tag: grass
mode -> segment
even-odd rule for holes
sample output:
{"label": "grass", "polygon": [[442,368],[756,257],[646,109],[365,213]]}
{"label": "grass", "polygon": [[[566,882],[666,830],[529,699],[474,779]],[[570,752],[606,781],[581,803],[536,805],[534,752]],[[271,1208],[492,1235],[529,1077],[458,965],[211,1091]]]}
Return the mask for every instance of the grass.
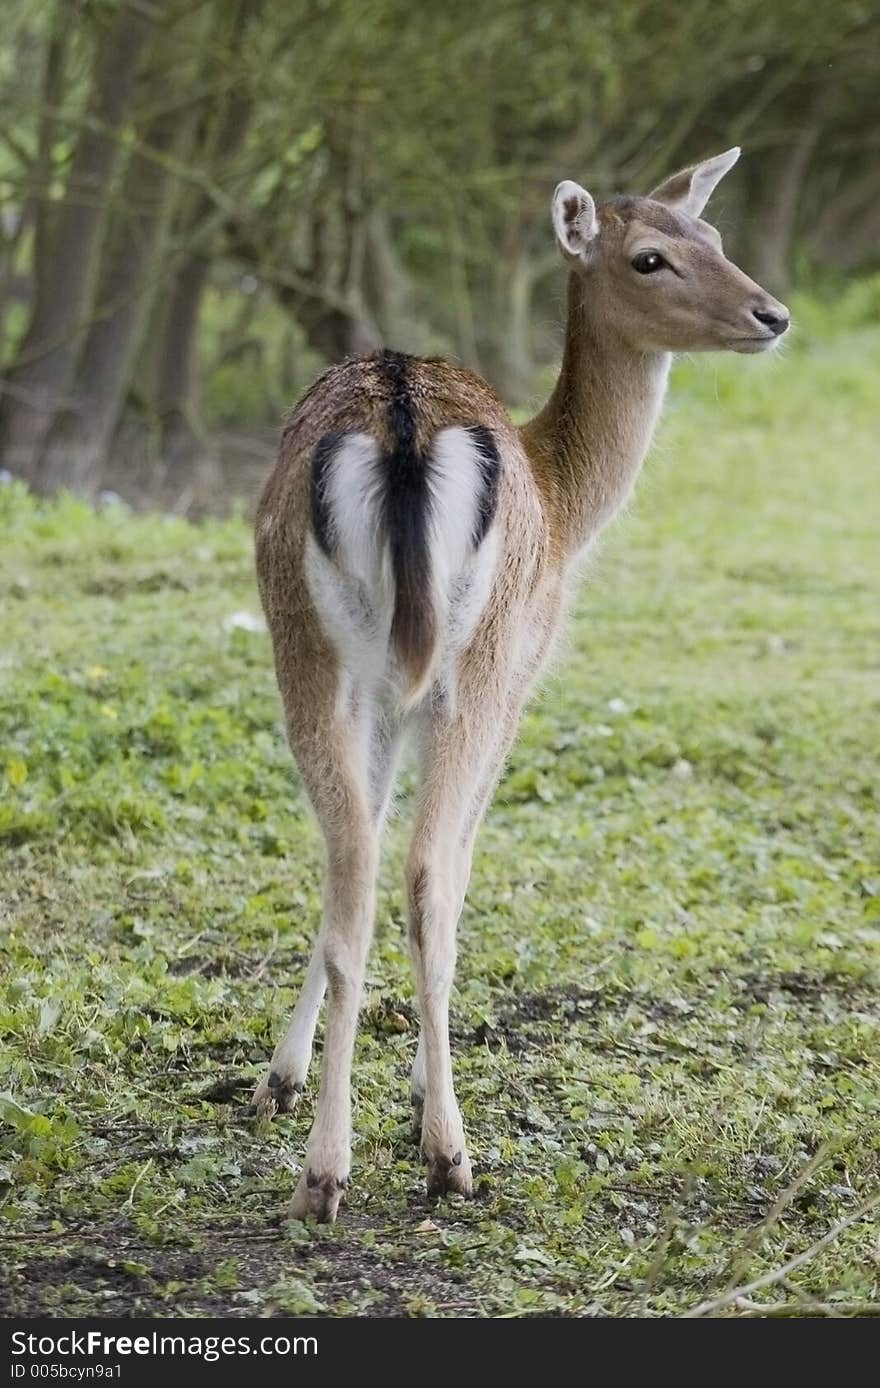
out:
{"label": "grass", "polygon": [[569,653],[534,705],[479,843],[453,1003],[457,1082],[480,1186],[475,1202],[428,1205],[409,1125],[407,1078],[416,1042],[399,885],[409,797],[391,828],[356,1061],[354,1182],[343,1222],[333,1230],[307,1228],[284,1217],[314,1105],[312,1083],[297,1114],[259,1132],[243,1107],[292,1006],[319,916],[321,846],[283,743],[266,636],[239,616],[257,611],[247,526],[237,519],[200,525],[89,509],[70,500],[39,507],[14,486],[0,487],[0,818],[3,948],[0,994],[0,1294],[7,1315],[295,1314],[410,1316],[871,1314],[880,1300],[877,1198],[880,1187],[880,863],[877,760],[880,714],[875,383],[880,331],[866,326],[822,344],[809,338],[778,364],[720,361],[679,364],[664,427],[630,515],[614,529],[579,596]]}

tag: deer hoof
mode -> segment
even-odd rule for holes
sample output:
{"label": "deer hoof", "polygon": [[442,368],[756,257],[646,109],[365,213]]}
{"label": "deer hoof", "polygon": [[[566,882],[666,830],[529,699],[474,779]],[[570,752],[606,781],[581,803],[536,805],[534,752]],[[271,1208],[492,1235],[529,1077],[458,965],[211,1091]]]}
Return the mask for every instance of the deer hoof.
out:
{"label": "deer hoof", "polygon": [[272,1070],[260,1081],[250,1106],[250,1111],[256,1118],[270,1118],[279,1113],[291,1113],[295,1111],[303,1090],[303,1084]]}
{"label": "deer hoof", "polygon": [[470,1160],[466,1151],[463,1147],[450,1157],[443,1154],[428,1159],[427,1190],[429,1198],[436,1198],[448,1194],[459,1194],[469,1198],[473,1193],[473,1178]]}
{"label": "deer hoof", "polygon": [[343,1199],[348,1182],[348,1177],[337,1177],[332,1174],[318,1173],[307,1167],[302,1173],[291,1202],[289,1211],[291,1218],[301,1220],[312,1217],[319,1223],[333,1224],[336,1220],[339,1206]]}

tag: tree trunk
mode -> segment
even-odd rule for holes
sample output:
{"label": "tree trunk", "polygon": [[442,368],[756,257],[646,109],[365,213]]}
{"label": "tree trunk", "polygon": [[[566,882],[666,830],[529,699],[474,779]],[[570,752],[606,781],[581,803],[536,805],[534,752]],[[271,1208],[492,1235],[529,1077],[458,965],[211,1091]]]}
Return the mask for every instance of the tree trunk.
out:
{"label": "tree trunk", "polygon": [[860,174],[852,176],[842,189],[827,199],[815,222],[808,246],[811,253],[824,264],[829,264],[842,271],[851,272],[876,262],[880,243],[880,170],[874,161]]}
{"label": "tree trunk", "polygon": [[196,491],[215,482],[216,464],[199,421],[196,390],[195,351],[201,301],[211,264],[204,256],[188,256],[168,287],[155,299],[139,357],[101,474],[101,485],[119,493],[134,504],[149,501],[160,509],[189,511]]}
{"label": "tree trunk", "polygon": [[[484,351],[489,379],[509,404],[522,404],[527,400],[535,382],[535,357],[533,347],[533,303],[536,287],[543,276],[558,270],[558,251],[536,241],[533,221],[524,208],[518,217],[511,218],[502,241],[495,272],[492,300],[481,317],[480,347]],[[542,227],[544,214],[542,206],[540,214]]]}
{"label": "tree trunk", "polygon": [[[154,293],[177,186],[168,158],[179,158],[188,142],[194,111],[181,115],[174,102],[175,94],[193,78],[192,60],[204,22],[204,12],[181,23],[167,30],[157,45],[151,74],[144,94],[143,109],[159,113],[141,123],[139,141],[128,166],[101,267],[94,318],[82,350],[72,394],[75,405],[54,418],[36,475],[37,489],[48,494],[64,486],[81,494],[93,493],[99,485],[106,454],[119,419]],[[173,60],[181,50],[185,56],[184,69]]]}
{"label": "tree trunk", "polygon": [[505,400],[511,403],[521,403],[526,399],[534,381],[534,363],[531,347],[531,310],[532,294],[535,281],[535,270],[526,251],[520,246],[514,256],[503,264],[504,289],[497,319],[501,327],[501,340],[493,344],[497,366],[491,377]]}
{"label": "tree trunk", "polygon": [[200,309],[211,263],[202,256],[191,256],[178,273],[169,305],[159,372],[157,400],[162,468],[166,485],[174,486],[174,475],[179,476],[184,490],[188,485],[188,475],[195,470],[207,474],[214,468],[200,419],[197,390],[196,345]]}
{"label": "tree trunk", "polygon": [[[381,234],[370,209],[368,127],[364,103],[356,96],[335,110],[325,132],[326,168],[322,186],[315,194],[311,219],[309,266],[295,275],[268,277],[278,300],[298,321],[309,345],[329,362],[370,352],[380,345],[383,336],[369,300],[371,292],[381,295],[383,287],[377,278],[389,265],[381,266],[375,253],[381,249],[377,239]],[[234,250],[262,272],[262,249],[245,230]]]}
{"label": "tree trunk", "polygon": [[60,107],[63,99],[68,33],[64,23],[64,0],[60,0],[56,5],[47,50],[42,95],[42,109],[38,123],[37,154],[33,174],[34,262],[37,267],[50,263],[54,214],[57,210],[51,200],[51,187],[53,175],[53,147],[56,139],[57,121],[55,114]]}
{"label": "tree trunk", "polygon": [[[209,193],[199,194],[190,210],[183,235],[199,244],[180,262],[168,303],[156,384],[155,408],[159,429],[160,474],[155,483],[166,504],[182,510],[191,509],[194,493],[211,486],[217,475],[217,461],[205,437],[199,414],[196,348],[199,313],[212,262],[204,245],[203,229],[216,215],[216,207]],[[245,84],[232,87],[211,130],[206,132],[200,161],[222,179],[244,142],[253,112],[253,93]],[[250,24],[260,16],[266,0],[238,0],[228,47],[233,54],[245,45]]]}
{"label": "tree trunk", "polygon": [[[174,237],[183,247],[169,290],[155,301],[144,345],[110,452],[139,458],[140,490],[149,490],[154,500],[165,507],[189,512],[197,493],[217,483],[218,464],[205,436],[198,409],[196,343],[201,302],[211,269],[211,250],[206,233],[223,224],[211,193],[198,193],[182,212]],[[232,86],[214,117],[197,138],[192,162],[222,180],[228,173],[229,164],[242,147],[253,112],[254,96],[246,85]],[[238,0],[223,45],[231,62],[246,42],[248,26],[259,17],[266,0]],[[117,483],[115,461],[104,482]],[[208,69],[215,60],[214,48],[208,55]]]}
{"label": "tree trunk", "polygon": [[277,300],[297,319],[309,345],[328,362],[336,362],[352,355],[362,355],[373,351],[381,344],[381,334],[363,305],[338,304],[317,290],[312,294],[306,294],[281,283],[275,286]]}
{"label": "tree trunk", "polygon": [[109,186],[122,149],[118,134],[130,107],[137,68],[154,29],[152,18],[162,0],[154,0],[153,11],[141,0],[136,4],[123,3],[98,54],[88,107],[86,124],[78,140],[64,201],[53,220],[52,248],[48,260],[36,265],[36,295],[30,323],[0,405],[0,460],[14,471],[23,474],[31,472],[55,410],[65,401],[92,296]]}
{"label": "tree trunk", "polygon": [[368,215],[365,265],[364,299],[386,343],[403,351],[416,352],[421,351],[422,339],[417,320],[412,284],[396,252],[387,214],[381,209],[373,209]]}
{"label": "tree trunk", "polygon": [[[330,362],[372,351],[382,342],[381,333],[366,304],[360,285],[355,292],[349,284],[343,288],[328,287],[323,281],[320,259],[307,270],[293,273],[274,271],[266,263],[266,253],[249,228],[232,222],[227,228],[227,253],[249,266],[270,287],[278,302],[298,323],[310,347]],[[328,235],[321,213],[313,239],[320,240]]]}
{"label": "tree trunk", "polygon": [[[37,126],[37,151],[28,176],[28,195],[4,241],[3,268],[0,274],[0,333],[7,308],[14,299],[29,301],[30,296],[22,294],[21,284],[23,277],[16,273],[17,254],[23,237],[29,227],[33,229],[34,252],[33,259],[36,264],[47,264],[49,256],[49,233],[51,213],[50,190],[52,178],[52,156],[56,123],[52,113],[61,104],[68,33],[61,21],[61,0],[55,6],[46,47],[40,95],[41,111]],[[24,30],[19,37],[18,47],[25,48]]]}
{"label": "tree trunk", "polygon": [[478,373],[482,370],[477,338],[477,326],[467,270],[465,243],[456,214],[450,207],[447,220],[448,233],[450,292],[454,311],[455,336],[457,351],[465,365]]}

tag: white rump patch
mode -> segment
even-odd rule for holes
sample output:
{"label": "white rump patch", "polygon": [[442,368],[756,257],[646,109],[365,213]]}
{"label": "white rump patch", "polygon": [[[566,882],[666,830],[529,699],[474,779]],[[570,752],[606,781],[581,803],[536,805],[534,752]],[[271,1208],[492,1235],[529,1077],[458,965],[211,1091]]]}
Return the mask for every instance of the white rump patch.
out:
{"label": "white rump patch", "polygon": [[[327,508],[334,556],[328,557],[311,534],[306,538],[305,575],[314,605],[348,675],[356,686],[377,687],[388,664],[388,650],[395,591],[386,547],[381,542],[381,496],[380,449],[375,439],[367,433],[346,435],[327,467],[324,478],[324,498]],[[349,679],[343,679],[338,697],[344,702]]]}
{"label": "white rump patch", "polygon": [[[394,676],[395,665],[389,642],[395,599],[393,574],[388,547],[383,538],[381,500],[384,481],[379,445],[371,435],[363,432],[345,436],[326,468],[323,482],[333,554],[328,558],[311,534],[307,538],[305,561],[307,583],[316,609],[354,685],[374,692]],[[430,445],[427,462],[430,489],[429,564],[437,621],[441,679],[449,686],[454,662],[446,658],[466,647],[490,594],[497,553],[495,530],[492,526],[477,549],[474,544],[483,487],[482,456],[473,436],[463,426],[440,430]]]}
{"label": "white rump patch", "polygon": [[451,580],[462,570],[473,550],[473,539],[477,524],[482,483],[482,471],[479,451],[470,432],[465,427],[452,427],[439,431],[432,442],[429,452],[429,469],[432,510],[431,540],[432,564],[435,580],[442,591],[447,591]]}
{"label": "white rump patch", "polygon": [[325,478],[325,496],[335,548],[335,561],[350,576],[373,586],[378,578],[377,567],[382,561],[381,547],[378,542],[379,536],[382,481],[379,447],[375,439],[367,433],[356,433],[346,436],[328,466]]}
{"label": "white rump patch", "polygon": [[440,430],[430,446],[430,468],[432,501],[431,566],[441,612],[444,616],[448,643],[456,652],[466,645],[487,602],[495,567],[496,551],[495,527],[491,525],[478,550],[474,545],[484,484],[481,452],[470,431],[462,426]]}

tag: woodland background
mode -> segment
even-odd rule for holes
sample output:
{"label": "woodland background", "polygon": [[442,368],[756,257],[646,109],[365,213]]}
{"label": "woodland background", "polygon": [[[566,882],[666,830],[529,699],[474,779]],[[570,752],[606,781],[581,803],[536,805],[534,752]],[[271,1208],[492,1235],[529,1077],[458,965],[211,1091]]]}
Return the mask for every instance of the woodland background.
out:
{"label": "woodland background", "polygon": [[573,176],[597,193],[644,189],[682,162],[741,142],[746,155],[718,198],[718,218],[730,249],[760,282],[782,295],[797,284],[832,302],[846,277],[876,267],[880,222],[879,7],[862,1],[766,0],[615,1],[489,0],[417,6],[392,0],[6,0],[0,50],[0,466],[41,493],[116,491],[130,501],[195,513],[253,489],[252,474],[264,474],[279,417],[323,363],[385,342],[407,350],[448,353],[485,374],[514,406],[528,403],[558,349],[562,278],[549,229],[548,198],[560,176]]}
{"label": "woodland background", "polygon": [[[819,0],[551,3],[252,0],[5,0],[0,38],[0,482],[0,1316],[880,1316],[880,619],[877,529],[877,384],[880,367],[880,10]],[[321,840],[286,747],[245,512],[269,467],[280,417],[323,362],[380,342],[452,354],[488,374],[520,416],[546,390],[558,354],[564,279],[548,223],[551,188],[570,175],[597,193],[646,189],[674,167],[737,142],[745,153],[711,206],[731,253],[793,307],[793,329],[771,361],[719,354],[681,358],[634,505],[613,527],[575,597],[565,659],[531,707],[478,843],[451,1010],[456,1084],[476,1168],[479,1199],[427,1203],[408,1097],[417,1033],[402,888],[414,779],[406,769],[389,831],[354,1067],[354,1178],[343,1223],[313,1230],[285,1216],[315,1107],[314,1073],[296,1114],[256,1124],[246,1107],[294,1005],[321,917]]]}

